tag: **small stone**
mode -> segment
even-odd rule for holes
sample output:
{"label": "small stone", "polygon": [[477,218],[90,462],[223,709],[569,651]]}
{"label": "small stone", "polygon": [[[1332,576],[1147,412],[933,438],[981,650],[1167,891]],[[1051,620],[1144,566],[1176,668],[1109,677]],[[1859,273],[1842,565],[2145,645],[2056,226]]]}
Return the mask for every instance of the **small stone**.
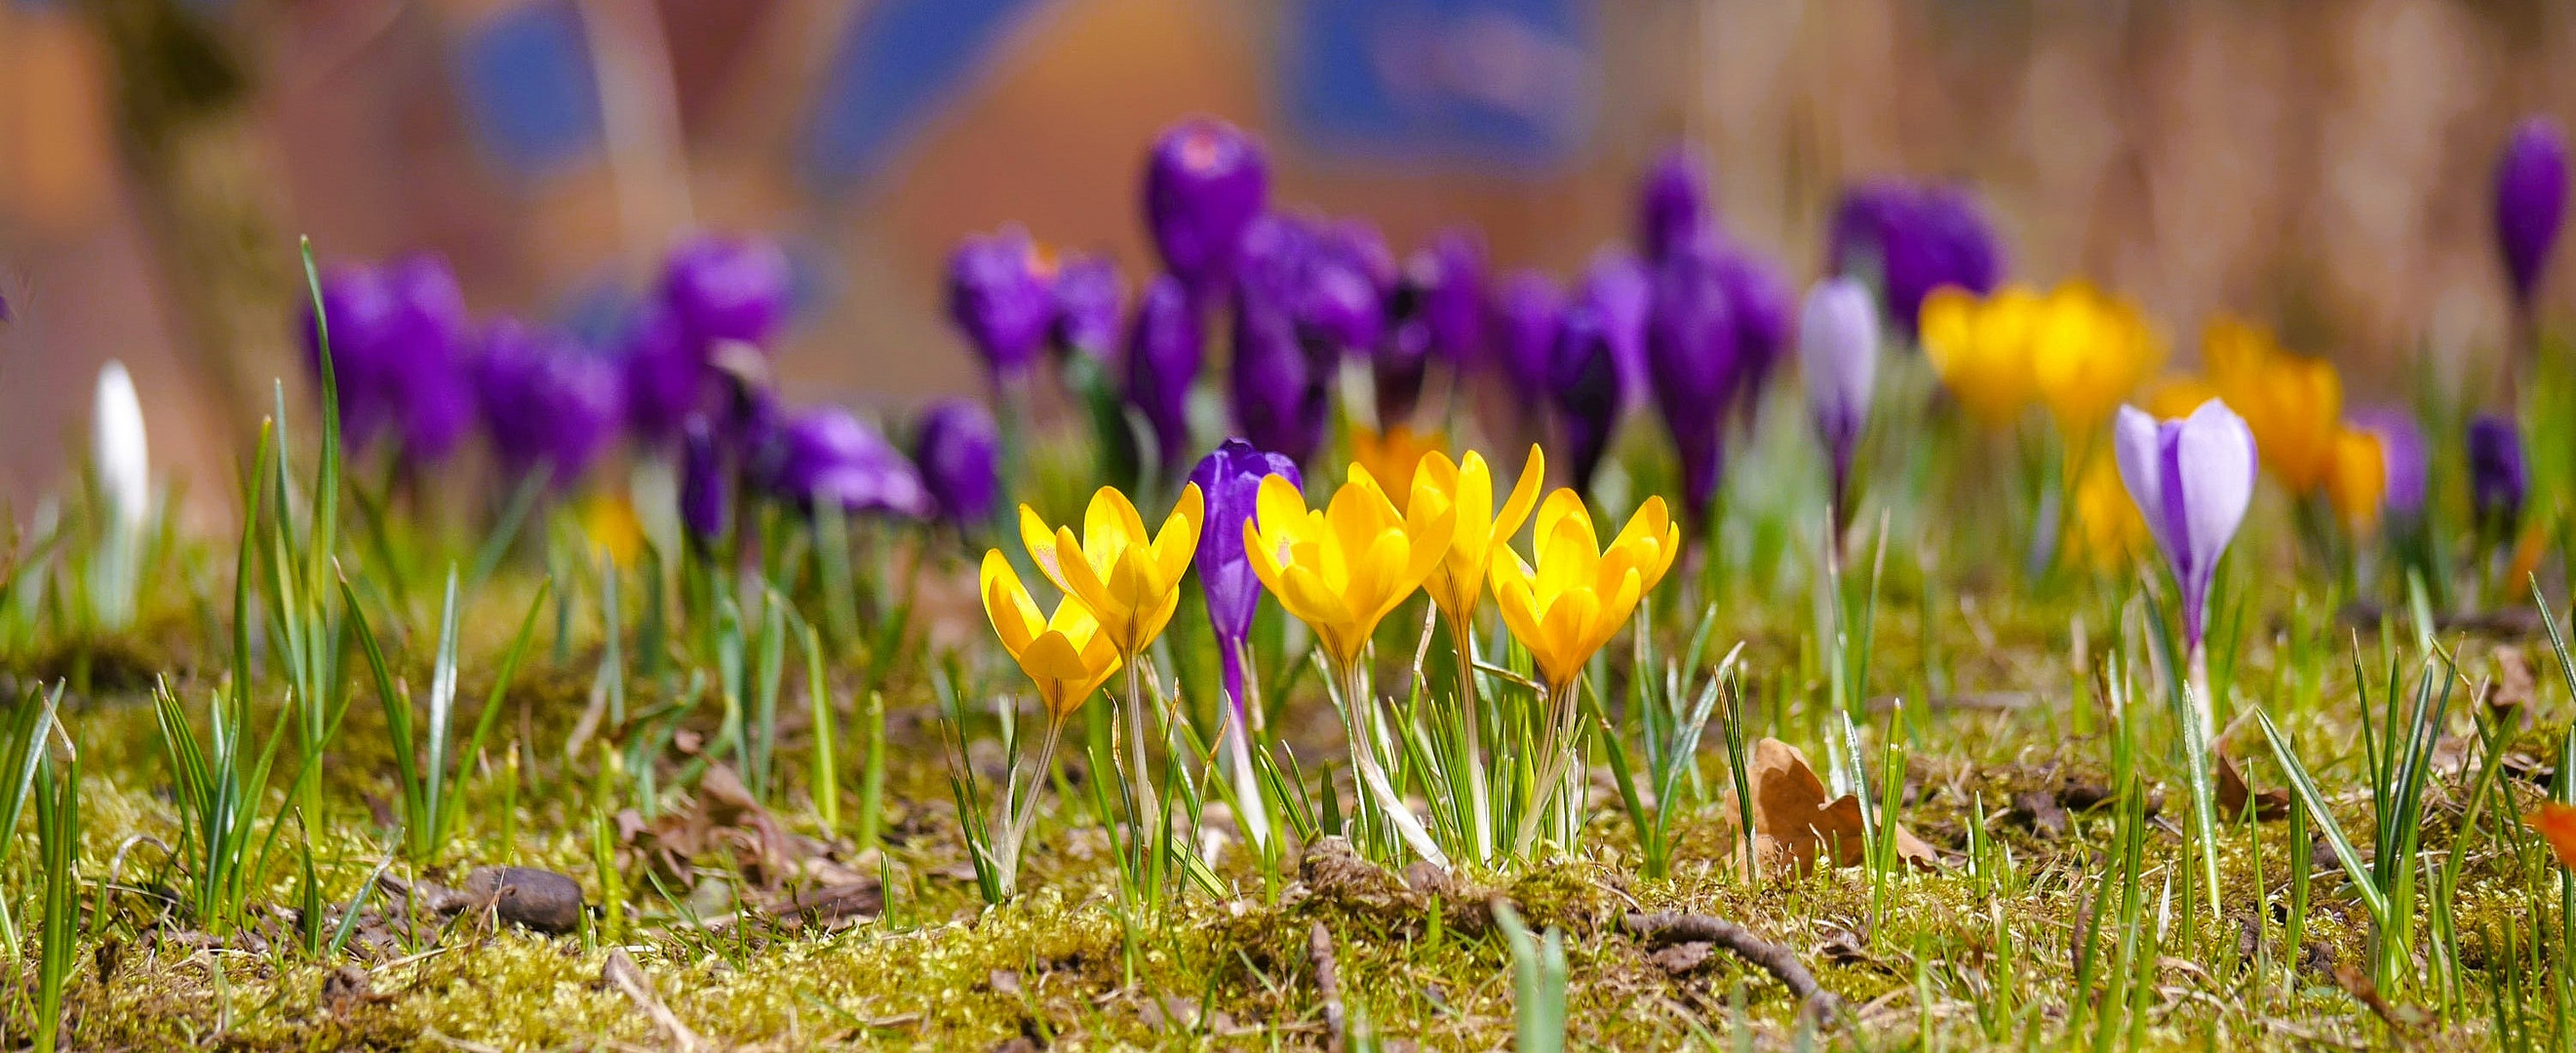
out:
{"label": "small stone", "polygon": [[469,873],[464,887],[478,905],[489,904],[500,920],[540,932],[556,936],[578,928],[584,907],[583,893],[578,883],[565,875],[537,868],[515,867],[480,867]]}

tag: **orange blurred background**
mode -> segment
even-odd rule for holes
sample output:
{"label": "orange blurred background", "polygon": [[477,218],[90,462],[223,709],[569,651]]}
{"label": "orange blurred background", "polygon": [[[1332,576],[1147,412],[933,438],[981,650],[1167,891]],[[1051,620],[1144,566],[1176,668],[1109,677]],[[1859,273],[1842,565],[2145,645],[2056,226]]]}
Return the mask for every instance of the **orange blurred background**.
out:
{"label": "orange blurred background", "polygon": [[[477,312],[565,317],[603,290],[642,284],[675,234],[698,228],[770,231],[792,246],[811,306],[781,352],[790,397],[893,409],[977,384],[976,364],[940,314],[940,269],[959,235],[1019,221],[1044,242],[1113,252],[1134,286],[1154,263],[1134,202],[1144,146],[1179,116],[1212,112],[1263,133],[1273,154],[1276,199],[1375,219],[1400,252],[1452,223],[1480,225],[1501,267],[1576,268],[1601,243],[1626,237],[1635,173],[1676,138],[1706,145],[1723,222],[1805,281],[1819,268],[1826,211],[1846,177],[1901,171],[1959,177],[1980,190],[2002,230],[2014,278],[2090,277],[2140,298],[2185,360],[2206,314],[2231,309],[2278,326],[2291,347],[2336,358],[2363,396],[2398,390],[2421,355],[2462,377],[2503,338],[2507,307],[2489,228],[2491,163],[2510,123],[2533,111],[2576,121],[2576,6],[2548,0],[2206,0],[2176,3],[1973,0],[1567,0],[1581,23],[1561,79],[1525,79],[1581,115],[1574,146],[1532,162],[1394,161],[1317,142],[1282,114],[1302,4],[1292,0],[1057,0],[1024,5],[873,168],[854,181],[820,187],[800,165],[814,101],[854,23],[890,0],[570,0],[597,79],[603,144],[532,174],[496,160],[479,140],[455,70],[474,34],[523,0],[0,0],[0,287],[17,319],[0,330],[0,497],[22,510],[72,469],[98,363],[123,358],[141,383],[160,470],[193,480],[194,506],[213,506],[274,375],[298,384],[296,235],[310,235],[324,263],[429,246],[454,261]],[[2576,277],[2562,260],[2543,295],[2544,314],[2565,315]]]}

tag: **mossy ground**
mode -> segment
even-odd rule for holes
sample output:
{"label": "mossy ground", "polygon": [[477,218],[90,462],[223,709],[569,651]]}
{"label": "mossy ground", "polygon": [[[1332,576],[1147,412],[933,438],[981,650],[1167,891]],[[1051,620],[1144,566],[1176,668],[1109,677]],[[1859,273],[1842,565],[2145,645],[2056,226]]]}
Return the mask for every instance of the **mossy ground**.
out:
{"label": "mossy ground", "polygon": [[[582,932],[550,938],[466,917],[339,960],[313,961],[294,946],[290,911],[302,890],[289,851],[272,854],[245,935],[206,939],[162,899],[177,835],[149,700],[133,676],[101,677],[107,660],[166,675],[198,707],[215,675],[194,667],[183,629],[53,648],[20,662],[19,678],[90,675],[65,717],[83,756],[89,932],[68,1002],[78,1048],[672,1048],[682,1039],[602,975],[614,943],[639,967],[672,1017],[711,1048],[909,1047],[986,1049],[1023,1039],[1043,1047],[1307,1048],[1327,1040],[1307,937],[1317,920],[1329,929],[1353,1030],[1427,1049],[1497,1048],[1513,1041],[1512,960],[1481,908],[1496,893],[1569,937],[1571,1036],[1578,1047],[1642,1049],[1796,1041],[1799,1009],[1774,979],[1723,953],[1677,972],[1616,925],[1632,909],[1710,912],[1787,945],[1850,1007],[1820,1037],[1850,1047],[2091,1045],[2108,1001],[2078,989],[2073,934],[2115,922],[2094,907],[2115,827],[2111,809],[2078,812],[2056,837],[2009,817],[2015,794],[2106,778],[2112,716],[2075,674],[2073,601],[1956,594],[1923,632],[1928,601],[1894,591],[1881,609],[1874,680],[1915,699],[1898,731],[1908,753],[1904,822],[1944,851],[1964,851],[1978,808],[2013,869],[2002,879],[1963,866],[1875,879],[1865,867],[1746,882],[1728,862],[1737,835],[1718,751],[1703,750],[1706,793],[1682,804],[1673,874],[1644,879],[1624,812],[1604,796],[1579,856],[1415,892],[1386,874],[1377,894],[1324,880],[1268,890],[1240,849],[1220,859],[1236,897],[1179,894],[1157,915],[1121,907],[1106,838],[1082,803],[1047,799],[1018,900],[986,909],[968,873],[928,685],[915,674],[891,678],[884,849],[865,853],[819,825],[802,772],[809,729],[799,706],[783,706],[778,823],[829,844],[829,859],[885,879],[883,913],[829,930],[755,908],[765,890],[734,856],[707,853],[668,873],[630,843],[616,852],[623,925],[611,933],[592,827],[624,803],[597,798],[596,762],[563,758],[599,659],[595,638],[547,639],[515,679],[495,745],[474,769],[458,843],[441,867],[392,866],[397,878],[453,881],[476,863],[539,865],[580,880],[593,910]],[[2488,978],[2507,936],[2526,949],[2557,931],[2554,862],[2486,817],[2449,904],[2470,974],[2387,992],[2382,1015],[2355,984],[2370,926],[2338,873],[2320,873],[2303,948],[2284,947],[2290,853],[2286,823],[2224,824],[2218,908],[2188,888],[2184,803],[2157,712],[2138,712],[2148,776],[2166,804],[2147,836],[2145,929],[2157,951],[2132,1036],[2150,1046],[2491,1045],[2498,1041]],[[2236,700],[2274,706],[2367,852],[2367,785],[2353,745],[2356,696],[2348,667],[2304,658],[2292,629],[2247,634],[2233,667]],[[325,764],[325,815],[309,828],[322,895],[347,904],[387,855],[382,803],[394,793],[382,715],[362,696]],[[1822,747],[1824,710],[1798,625],[1738,610],[1718,630],[1747,640],[1755,677],[1746,730]],[[464,699],[480,700],[524,589],[502,587],[469,618]],[[2510,748],[2548,765],[2568,707],[2562,688],[2545,677]],[[2469,771],[2438,773],[2425,817],[2427,856],[2438,863],[2454,846]],[[2507,647],[2547,662],[2533,640],[2463,639],[2473,680]],[[21,852],[4,873],[13,914],[27,918],[38,878]],[[2525,1026],[2549,1034],[2555,973],[2532,973]],[[1332,752],[1329,717],[1289,722],[1301,751]],[[2540,791],[2511,776],[2500,783],[2525,808]],[[501,785],[509,749],[521,756],[516,794]],[[2281,783],[2269,760],[2247,761],[2259,784]],[[2097,650],[2115,618],[2092,610]],[[833,670],[844,693],[858,672]]]}

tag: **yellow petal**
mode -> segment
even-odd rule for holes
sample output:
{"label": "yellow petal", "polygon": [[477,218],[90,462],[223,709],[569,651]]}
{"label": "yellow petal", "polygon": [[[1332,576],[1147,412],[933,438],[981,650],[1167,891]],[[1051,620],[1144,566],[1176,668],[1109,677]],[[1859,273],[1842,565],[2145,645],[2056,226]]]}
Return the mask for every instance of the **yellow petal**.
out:
{"label": "yellow petal", "polygon": [[1160,587],[1174,587],[1186,572],[1193,557],[1200,538],[1205,508],[1203,494],[1194,482],[1186,485],[1153,541],[1153,557]]}
{"label": "yellow petal", "polygon": [[1063,574],[1055,534],[1047,527],[1030,506],[1023,504],[1020,508],[1019,526],[1024,545],[1035,564],[1044,575],[1061,589],[1070,589]]}
{"label": "yellow petal", "polygon": [[[1058,583],[1071,595],[1078,598],[1106,623],[1117,621],[1121,613],[1118,602],[1090,560],[1084,559],[1060,560],[1059,569],[1062,575]],[[1059,551],[1080,551],[1069,528],[1058,527],[1055,544]]]}
{"label": "yellow petal", "polygon": [[1538,444],[1532,444],[1525,464],[1516,481],[1513,490],[1492,524],[1491,536],[1494,543],[1501,544],[1517,533],[1526,517],[1530,514],[1542,484],[1545,470],[1544,454]]}
{"label": "yellow petal", "polygon": [[1041,629],[1045,621],[1018,576],[998,549],[989,550],[980,569],[980,588],[988,617],[1007,652],[1018,658]]}

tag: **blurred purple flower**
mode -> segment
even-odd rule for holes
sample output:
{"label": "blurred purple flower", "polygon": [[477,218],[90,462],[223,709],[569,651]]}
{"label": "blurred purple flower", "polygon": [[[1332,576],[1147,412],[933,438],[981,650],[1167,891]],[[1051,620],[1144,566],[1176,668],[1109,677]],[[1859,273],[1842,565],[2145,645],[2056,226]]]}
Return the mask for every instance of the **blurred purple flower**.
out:
{"label": "blurred purple flower", "polygon": [[915,459],[923,483],[942,516],[960,527],[989,520],[999,498],[999,433],[992,415],[981,402],[967,399],[950,399],[936,403],[925,412],[916,441]]}
{"label": "blurred purple flower", "polygon": [[1561,315],[1557,345],[1548,385],[1555,397],[1564,436],[1570,477],[1577,492],[1589,494],[1590,484],[1623,412],[1626,395],[1609,314],[1595,296],[1579,296]]}
{"label": "blurred purple flower", "polygon": [[2564,219],[2569,185],[2569,145],[2563,130],[2547,116],[2534,116],[2518,124],[2495,169],[2495,225],[2516,305],[2528,309]]}
{"label": "blurred purple flower", "polygon": [[1232,280],[1246,226],[1267,209],[1268,171],[1262,147],[1256,139],[1224,121],[1197,116],[1166,131],[1149,153],[1144,183],[1144,212],[1157,248],[1169,272],[1179,277],[1202,304]]}
{"label": "blurred purple flower", "polygon": [[1685,511],[1692,523],[1703,523],[1720,481],[1724,416],[1734,402],[1745,368],[1728,290],[1718,277],[1714,253],[1704,248],[1679,252],[1655,268],[1647,333],[1647,360],[1652,392],[1674,442],[1682,469]]}
{"label": "blurred purple flower", "polygon": [[2114,427],[2116,460],[2125,486],[2165,556],[2182,593],[2185,636],[2189,650],[2198,651],[2203,639],[2208,594],[2219,562],[2243,518],[2251,498],[2258,464],[2254,436],[2242,418],[2218,399],[2210,399],[2183,420],[2162,421],[2132,406],[2121,406]]}
{"label": "blurred purple flower", "polygon": [[967,236],[952,254],[947,273],[947,304],[952,321],[964,332],[997,380],[1018,377],[1031,364],[1055,317],[1051,270],[1023,229],[1010,225],[997,234]]}
{"label": "blurred purple flower", "polygon": [[572,487],[606,445],[622,421],[623,381],[614,364],[558,330],[525,326],[505,318],[488,329],[476,376],[485,427],[504,466],[514,474],[523,474],[542,464],[550,466],[550,485],[559,490]]}
{"label": "blurred purple flower", "polygon": [[1590,302],[1600,314],[1599,325],[1612,353],[1622,397],[1622,411],[1635,408],[1648,398],[1650,387],[1646,358],[1646,333],[1653,289],[1647,270],[1634,256],[1618,250],[1604,250],[1594,256],[1576,293],[1577,299]]}
{"label": "blurred purple flower", "polygon": [[1244,526],[1254,513],[1262,479],[1277,474],[1302,488],[1302,477],[1295,462],[1285,455],[1263,451],[1242,438],[1230,438],[1198,463],[1189,477],[1205,497],[1206,505],[1195,561],[1224,671],[1226,689],[1240,716],[1243,702],[1240,647],[1249,636],[1263,589],[1246,556]]}
{"label": "blurred purple flower", "polygon": [[1524,405],[1538,403],[1547,387],[1556,350],[1560,317],[1565,308],[1565,295],[1551,278],[1539,271],[1514,272],[1503,284],[1494,304],[1494,343],[1499,365],[1513,396]]}
{"label": "blurred purple flower", "polygon": [[1822,279],[1811,289],[1805,301],[1799,327],[1800,358],[1811,412],[1832,463],[1832,495],[1840,514],[1847,517],[1848,484],[1854,449],[1868,421],[1878,352],[1878,314],[1865,285],[1852,277]]}
{"label": "blurred purple flower", "polygon": [[1331,379],[1337,362],[1336,349],[1326,340],[1303,337],[1289,304],[1249,275],[1239,285],[1233,321],[1232,407],[1237,427],[1255,446],[1280,453],[1301,464],[1313,456],[1321,444],[1329,420]]}
{"label": "blurred purple flower", "polygon": [[391,261],[383,273],[396,307],[392,327],[382,335],[387,342],[383,357],[402,427],[406,456],[433,464],[449,455],[472,427],[476,409],[474,383],[467,358],[469,315],[458,280],[443,256],[415,252]]}
{"label": "blurred purple flower", "polygon": [[1737,347],[1743,363],[1736,408],[1748,427],[1764,385],[1788,351],[1796,302],[1794,290],[1778,265],[1744,246],[1721,242],[1713,255],[1716,277],[1726,294],[1735,322]]}
{"label": "blurred purple flower", "polygon": [[1127,399],[1141,411],[1154,430],[1160,463],[1176,467],[1189,444],[1188,397],[1202,367],[1203,323],[1186,285],[1174,275],[1158,276],[1141,297],[1129,331],[1127,354]]}
{"label": "blurred purple flower", "polygon": [[879,433],[848,410],[834,405],[808,409],[775,428],[763,453],[764,470],[759,473],[766,486],[778,497],[811,507],[829,500],[847,512],[880,511],[915,517],[929,513],[931,498],[916,468]]}
{"label": "blurred purple flower", "polygon": [[1886,179],[1846,188],[1832,223],[1828,269],[1831,273],[1860,275],[1874,279],[1880,291],[1882,309],[1909,341],[1914,337],[1921,300],[1933,289],[1953,285],[1981,295],[1991,292],[2001,278],[2003,267],[1995,235],[1978,202],[1963,188]]}
{"label": "blurred purple flower", "polygon": [[2353,410],[2349,416],[2356,426],[2374,435],[2380,443],[2386,479],[2382,505],[2397,519],[2412,519],[2421,515],[2428,494],[2428,458],[2426,438],[2413,415],[2396,408],[2374,407]]}
{"label": "blurred purple flower", "polygon": [[1331,341],[1339,353],[1373,349],[1381,342],[1386,324],[1386,300],[1394,290],[1398,272],[1380,233],[1360,220],[1329,223],[1315,230],[1306,252],[1297,311],[1299,327],[1307,336]]}
{"label": "blurred purple flower", "polygon": [[1054,309],[1049,342],[1056,354],[1083,353],[1104,361],[1114,354],[1124,307],[1124,289],[1115,261],[1105,256],[1083,255],[1069,257],[1058,270],[1053,289]]}
{"label": "blurred purple flower", "polygon": [[689,336],[698,341],[733,340],[766,349],[787,318],[793,292],[793,271],[786,253],[772,240],[754,236],[737,237],[711,234],[696,237],[675,248],[666,259],[660,296]]}
{"label": "blurred purple flower", "polygon": [[[371,266],[343,264],[326,271],[319,283],[323,314],[326,324],[342,440],[356,453],[370,446],[379,431],[398,425],[387,353],[387,335],[395,326],[398,307],[381,271]],[[309,306],[305,310],[303,333],[307,367],[320,379],[322,332]]]}
{"label": "blurred purple flower", "polygon": [[1638,242],[1648,263],[1656,264],[1715,231],[1714,217],[1706,196],[1706,173],[1700,152],[1685,143],[1668,149],[1646,176],[1639,195]]}
{"label": "blurred purple flower", "polygon": [[706,352],[709,345],[693,337],[677,311],[665,303],[647,303],[632,321],[623,341],[620,359],[624,372],[626,406],[630,428],[642,442],[657,442],[673,434],[684,421],[706,408],[716,375]]}
{"label": "blurred purple flower", "polygon": [[1457,228],[1439,234],[1428,249],[1416,255],[1412,273],[1420,285],[1421,315],[1428,325],[1432,353],[1459,368],[1481,367],[1490,352],[1486,250],[1480,236],[1471,228]]}
{"label": "blurred purple flower", "polygon": [[732,468],[726,451],[720,446],[713,423],[703,416],[690,417],[682,428],[683,454],[679,506],[681,521],[690,542],[704,552],[712,550],[726,535],[731,515]]}
{"label": "blurred purple flower", "polygon": [[2507,534],[2515,527],[2528,492],[2529,478],[2523,445],[2514,421],[2503,416],[2485,413],[2471,422],[2466,438],[2472,488],[2473,507],[2480,525]]}

